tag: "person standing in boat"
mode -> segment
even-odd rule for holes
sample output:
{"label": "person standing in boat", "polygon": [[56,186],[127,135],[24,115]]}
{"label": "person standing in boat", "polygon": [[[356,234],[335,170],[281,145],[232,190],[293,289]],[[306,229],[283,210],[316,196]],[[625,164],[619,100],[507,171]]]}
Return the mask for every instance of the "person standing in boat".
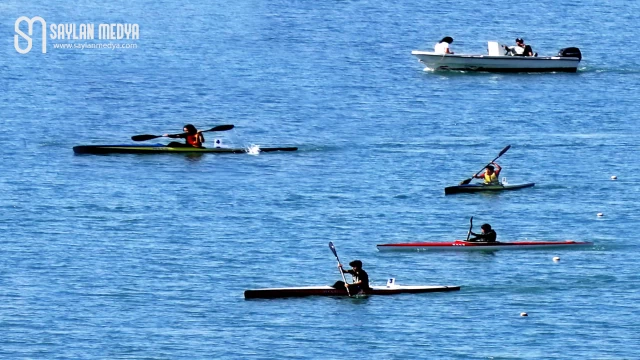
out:
{"label": "person standing in boat", "polygon": [[343,270],[342,264],[338,263],[338,267],[342,273],[349,274],[353,277],[353,283],[349,284],[345,284],[343,281],[339,281],[334,284],[333,288],[345,288],[345,287],[349,289],[350,294],[354,295],[360,293],[365,293],[370,290],[368,273],[362,268],[362,262],[359,260],[354,260],[348,264],[353,268],[349,270]]}
{"label": "person standing in boat", "polygon": [[499,175],[501,171],[501,167],[497,163],[493,162],[485,168],[484,174],[474,175],[473,178],[483,179],[485,185],[499,185],[500,183],[499,179]]}
{"label": "person standing in boat", "polygon": [[166,134],[162,135],[163,137],[176,138],[184,138],[186,142],[185,144],[177,142],[172,142],[168,144],[168,147],[191,147],[202,148],[202,145],[205,141],[204,137],[201,131],[197,130],[195,126],[191,124],[186,124],[183,128],[184,133],[180,134]]}
{"label": "person standing in boat", "polygon": [[497,233],[493,230],[490,224],[486,223],[481,226],[481,233],[479,234],[472,232],[470,232],[470,234],[475,236],[474,238],[470,238],[469,241],[472,242],[496,242],[497,237]]}
{"label": "person standing in boat", "polygon": [[509,47],[505,45],[502,46],[507,50],[507,54],[509,55],[516,56],[534,56],[538,55],[534,53],[530,45],[525,44],[523,39],[522,38],[518,38],[515,40],[517,45]]}
{"label": "person standing in boat", "polygon": [[454,54],[450,49],[450,45],[453,41],[452,37],[447,36],[447,37],[442,38],[440,42],[436,44],[434,48],[434,52],[440,54]]}

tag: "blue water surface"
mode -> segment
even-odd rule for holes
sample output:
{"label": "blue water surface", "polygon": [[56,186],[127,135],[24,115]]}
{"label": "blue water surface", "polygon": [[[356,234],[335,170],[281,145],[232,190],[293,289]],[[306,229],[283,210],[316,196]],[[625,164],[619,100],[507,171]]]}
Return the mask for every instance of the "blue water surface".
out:
{"label": "blue water surface", "polygon": [[[298,0],[197,2],[159,1],[70,3],[8,0],[0,4],[0,121],[4,135],[0,139],[0,359],[330,359],[354,357],[376,359],[637,359],[640,355],[638,222],[640,210],[638,105],[640,80],[639,39],[640,3],[629,1],[484,1],[389,2],[373,0],[311,2]],[[562,47],[579,46],[584,57],[577,74],[478,74],[425,72],[410,51],[430,50],[442,36],[452,36],[456,53],[486,53],[486,40],[510,45],[521,36],[541,55],[555,55]],[[460,285],[460,292],[357,298],[323,298],[244,300],[243,290],[266,287],[328,285],[341,278],[327,243],[333,241],[343,262],[361,258],[374,284],[383,285],[390,276],[405,285]],[[130,144],[132,135],[176,133],[188,122],[202,129],[234,123],[234,131],[205,134],[208,145],[217,137],[229,146],[298,146],[299,152],[227,155],[73,155],[73,145]],[[49,23],[137,23],[141,30],[136,49],[54,49],[51,38],[43,55],[37,36],[29,53],[20,55],[14,47],[15,23],[20,16],[41,16]],[[579,250],[501,251],[493,253],[378,253],[376,243],[464,239],[471,215],[477,232],[481,223],[491,223],[503,241],[569,239],[595,242],[595,247]],[[507,144],[513,146],[499,161],[509,183],[536,182],[535,187],[514,192],[444,196],[443,189],[477,172]]]}

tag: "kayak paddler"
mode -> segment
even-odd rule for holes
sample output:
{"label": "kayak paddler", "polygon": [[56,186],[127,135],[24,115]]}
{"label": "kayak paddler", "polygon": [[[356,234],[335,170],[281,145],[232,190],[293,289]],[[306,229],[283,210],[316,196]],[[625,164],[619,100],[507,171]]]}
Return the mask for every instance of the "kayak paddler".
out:
{"label": "kayak paddler", "polygon": [[499,185],[500,183],[499,179],[499,175],[501,171],[501,167],[495,162],[491,162],[491,164],[486,166],[484,174],[478,175],[474,175],[472,178],[483,179],[485,185]]}
{"label": "kayak paddler", "polygon": [[470,234],[476,236],[473,238],[471,238],[467,241],[474,242],[496,242],[497,237],[497,233],[493,230],[490,224],[486,223],[481,226],[481,233],[479,234],[472,232],[470,232]]}
{"label": "kayak paddler", "polygon": [[191,147],[202,148],[202,145],[205,141],[202,131],[197,130],[195,126],[191,124],[186,124],[183,128],[184,133],[180,134],[163,134],[162,137],[177,138],[184,138],[187,143],[172,142],[167,145],[169,147]]}
{"label": "kayak paddler", "polygon": [[342,264],[338,263],[338,268],[345,274],[350,274],[353,279],[353,283],[347,284],[342,281],[338,281],[334,284],[333,288],[343,288],[348,287],[350,294],[354,295],[360,293],[365,293],[370,290],[368,273],[362,268],[362,262],[359,260],[354,260],[348,264],[353,268],[349,270],[343,270]]}

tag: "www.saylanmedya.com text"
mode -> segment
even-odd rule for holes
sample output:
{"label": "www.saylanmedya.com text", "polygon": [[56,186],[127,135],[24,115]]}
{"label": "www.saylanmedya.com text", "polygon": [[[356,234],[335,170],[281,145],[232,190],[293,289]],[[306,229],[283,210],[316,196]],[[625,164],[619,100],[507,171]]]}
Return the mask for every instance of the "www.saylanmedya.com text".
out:
{"label": "www.saylanmedya.com text", "polygon": [[54,49],[68,49],[73,50],[96,49],[107,49],[111,50],[122,49],[134,49],[138,48],[138,44],[134,43],[127,43],[123,44],[117,43],[55,43],[53,45]]}

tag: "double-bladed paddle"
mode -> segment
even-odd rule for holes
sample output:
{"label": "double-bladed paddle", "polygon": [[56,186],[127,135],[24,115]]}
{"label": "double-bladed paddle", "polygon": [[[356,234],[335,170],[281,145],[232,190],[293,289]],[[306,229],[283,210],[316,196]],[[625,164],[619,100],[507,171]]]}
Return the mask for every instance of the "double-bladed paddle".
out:
{"label": "double-bladed paddle", "polygon": [[473,223],[473,215],[470,219],[470,225],[466,240],[468,243],[471,234]]}
{"label": "double-bladed paddle", "polygon": [[471,178],[466,179],[459,183],[461,184],[458,185],[466,185],[470,183],[474,177],[478,175],[480,173],[488,166],[503,155],[504,154],[510,149],[511,145],[507,145],[498,155],[497,157],[496,157],[484,167],[479,171]]}
{"label": "double-bladed paddle", "polygon": [[[142,135],[137,135],[130,137],[134,141],[145,141],[161,137],[164,135],[153,135],[146,134]],[[234,125],[219,125],[207,130],[202,130],[201,132],[221,131],[225,131],[230,130],[234,128]],[[178,135],[180,134],[175,134]]]}
{"label": "double-bladed paddle", "polygon": [[[338,264],[341,264],[335,248],[332,242],[330,240],[329,245],[330,248],[337,260]],[[347,284],[346,279],[342,270],[341,268],[340,271],[343,281],[345,285],[345,288],[349,297],[351,297],[351,295],[348,286],[345,284]]]}

